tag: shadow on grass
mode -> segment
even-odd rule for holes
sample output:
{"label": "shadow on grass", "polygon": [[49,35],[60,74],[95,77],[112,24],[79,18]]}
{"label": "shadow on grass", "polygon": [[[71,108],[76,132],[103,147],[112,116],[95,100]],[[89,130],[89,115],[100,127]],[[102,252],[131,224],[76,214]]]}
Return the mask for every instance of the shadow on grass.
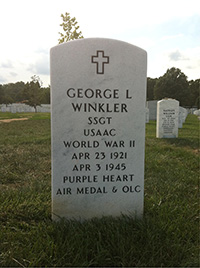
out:
{"label": "shadow on grass", "polygon": [[193,149],[199,149],[199,139],[197,138],[180,138],[182,137],[174,139],[165,139],[165,142],[171,145],[173,145],[177,147],[189,147]]}

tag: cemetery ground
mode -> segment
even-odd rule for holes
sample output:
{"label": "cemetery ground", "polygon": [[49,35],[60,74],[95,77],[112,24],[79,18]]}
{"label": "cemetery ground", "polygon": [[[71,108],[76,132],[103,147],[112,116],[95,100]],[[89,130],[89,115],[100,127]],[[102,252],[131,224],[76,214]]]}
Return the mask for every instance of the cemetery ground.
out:
{"label": "cemetery ground", "polygon": [[199,202],[198,196],[199,148],[199,122],[197,117],[193,115],[188,116],[182,129],[179,129],[179,139],[159,139],[155,138],[157,124],[153,121],[146,125],[145,188],[145,207],[143,220],[136,221],[129,217],[93,219],[82,223],[75,221],[63,221],[56,223],[51,221],[51,181],[50,114],[22,114],[0,113],[0,119],[23,118],[29,119],[7,123],[0,122],[0,239],[0,267],[45,267],[90,266],[95,267],[100,266],[125,267],[199,267],[199,216],[198,212]]}

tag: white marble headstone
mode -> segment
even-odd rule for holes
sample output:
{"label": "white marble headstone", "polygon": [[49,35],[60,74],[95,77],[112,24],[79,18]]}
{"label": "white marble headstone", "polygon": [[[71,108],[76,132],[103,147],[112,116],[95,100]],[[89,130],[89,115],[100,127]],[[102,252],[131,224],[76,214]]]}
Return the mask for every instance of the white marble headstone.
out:
{"label": "white marble headstone", "polygon": [[146,76],[147,56],[145,51],[128,43],[110,39],[92,38],[73,41],[53,47],[51,51],[51,76],[52,132],[52,217],[55,221],[62,217],[69,219],[76,219],[80,220],[89,219],[93,217],[131,215],[138,218],[142,216],[143,210],[144,180],[144,158],[145,124]]}
{"label": "white marble headstone", "polygon": [[179,106],[179,113],[178,124],[178,128],[182,128],[183,126],[183,110],[181,108],[183,107]]}
{"label": "white marble headstone", "polygon": [[149,109],[150,108],[146,107],[146,123],[149,123]]}
{"label": "white marble headstone", "polygon": [[178,129],[179,109],[179,101],[172,99],[164,99],[157,102],[157,116],[156,133],[156,137],[159,138],[177,138],[178,136]]}
{"label": "white marble headstone", "polygon": [[200,116],[200,109],[195,111],[194,110],[194,115]]}

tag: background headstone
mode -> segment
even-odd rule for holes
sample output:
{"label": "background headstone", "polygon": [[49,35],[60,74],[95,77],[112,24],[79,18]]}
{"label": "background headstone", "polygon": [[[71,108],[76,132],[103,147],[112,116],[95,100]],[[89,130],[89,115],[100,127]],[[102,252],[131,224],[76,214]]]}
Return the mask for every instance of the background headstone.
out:
{"label": "background headstone", "polygon": [[51,71],[52,137],[52,219],[57,220],[61,217],[81,220],[104,216],[119,216],[123,214],[131,215],[140,218],[143,212],[144,178],[144,156],[145,122],[146,78],[147,55],[144,50],[127,43],[110,39],[90,38],[73,41],[51,48]]}
{"label": "background headstone", "polygon": [[153,100],[151,101],[147,101],[147,106],[149,109],[149,120],[156,120],[157,116],[157,104],[158,100]]}
{"label": "background headstone", "polygon": [[150,108],[146,107],[146,123],[149,123],[149,109]]}
{"label": "background headstone", "polygon": [[[5,104],[2,104],[0,108],[1,112],[5,112],[20,113],[27,113],[31,112],[31,113],[35,112],[35,111],[34,107],[28,105],[23,103],[13,103],[6,106]],[[37,108],[37,112],[46,113],[50,113],[51,109],[51,108],[50,104],[40,104],[42,105],[35,107]]]}
{"label": "background headstone", "polygon": [[157,112],[156,137],[159,138],[177,138],[178,136],[178,128],[179,108],[179,101],[172,99],[164,99],[157,102]]}
{"label": "background headstone", "polygon": [[188,113],[188,110],[185,108],[181,107],[182,110],[183,108],[183,122],[184,124],[187,117]]}
{"label": "background headstone", "polygon": [[178,128],[182,128],[183,126],[183,110],[181,108],[183,107],[179,106],[179,111],[178,124]]}
{"label": "background headstone", "polygon": [[194,115],[200,116],[200,108],[199,110],[195,110],[194,113]]}

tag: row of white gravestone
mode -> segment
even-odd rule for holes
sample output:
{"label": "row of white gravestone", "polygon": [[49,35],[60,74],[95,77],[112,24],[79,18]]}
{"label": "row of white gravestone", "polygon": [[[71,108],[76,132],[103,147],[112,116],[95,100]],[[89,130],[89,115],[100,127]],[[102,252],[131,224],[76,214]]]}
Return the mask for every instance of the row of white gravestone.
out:
{"label": "row of white gravestone", "polygon": [[[157,137],[168,137],[172,138],[178,136],[178,128],[182,128],[186,118],[188,114],[188,110],[186,108],[179,106],[179,102],[169,99],[165,99],[161,102],[162,101],[155,101],[151,102],[151,103],[147,102],[148,107],[146,107],[146,123],[149,123],[149,120],[152,120],[152,114],[155,121],[156,120],[158,116],[157,129]],[[176,110],[177,114],[175,119],[171,113],[171,115],[166,113],[166,109],[165,108],[165,113],[163,112],[162,105],[163,105],[169,109],[169,113],[170,113],[172,107],[175,102],[176,104]],[[161,107],[159,111],[157,107]],[[164,132],[169,132],[164,134],[163,135]],[[156,111],[156,116],[154,115],[155,113]],[[161,123],[162,119],[164,121]],[[155,106],[156,104],[156,108],[155,110]],[[176,121],[178,120],[178,124]],[[175,121],[176,123],[174,124]]]}
{"label": "row of white gravestone", "polygon": [[[0,111],[3,112],[19,113],[28,112],[35,112],[35,111],[34,107],[28,105],[23,103],[15,103],[7,105],[5,104],[1,104],[0,107]],[[179,109],[179,128],[182,128],[182,124],[184,123],[186,118],[188,114],[188,110],[180,106]],[[146,123],[149,123],[149,120],[153,120],[151,119],[152,109],[154,114],[157,109],[153,108],[155,105],[153,106],[149,104],[149,108],[147,107],[146,108]],[[51,111],[51,105],[49,104],[41,104],[41,106],[37,106],[37,112],[43,112],[50,113]],[[199,113],[199,110],[197,110],[197,113],[195,110],[194,114]],[[158,101],[157,101],[153,103],[155,104],[156,102],[156,106]],[[147,102],[147,105],[148,105],[149,102]],[[155,118],[156,120],[156,117]]]}
{"label": "row of white gravestone", "polygon": [[179,121],[178,128],[182,128],[183,124],[184,122],[185,124],[186,117],[187,119],[188,111],[186,108],[179,106]]}
{"label": "row of white gravestone", "polygon": [[[35,112],[35,111],[34,107],[32,107],[26,104],[22,103],[14,103],[12,104],[7,105],[5,104],[1,104],[0,107],[0,111],[2,112],[21,113],[31,112]],[[180,107],[179,108],[179,128],[182,128],[182,124],[184,123],[188,113],[186,108]],[[51,113],[51,105],[49,104],[41,104],[41,106],[37,106],[37,112]],[[153,109],[151,104],[148,109],[147,105],[145,109],[146,117],[146,123],[149,123],[149,120],[151,120],[152,108],[154,113],[155,111],[154,107]],[[157,106],[157,102],[156,100],[156,104]],[[148,101],[147,104],[148,106]]]}
{"label": "row of white gravestone", "polygon": [[179,105],[179,101],[172,99],[164,99],[157,102],[157,112],[156,133],[156,137],[159,138],[177,138],[178,136],[178,128],[182,128],[182,124],[184,123],[188,113],[186,108],[180,107]]}
{"label": "row of white gravestone", "polygon": [[[149,123],[150,120],[155,120],[157,119],[157,105],[158,101],[153,101],[150,105],[148,101],[147,103],[146,110],[146,123]],[[179,110],[178,123],[178,128],[182,128],[183,124],[184,123],[185,123],[186,118],[189,112],[189,109],[187,109],[181,106],[179,106]],[[198,110],[193,113],[199,115],[200,114],[200,110]],[[155,110],[155,106],[156,104],[156,108]],[[156,112],[156,117],[155,115]],[[153,119],[152,118],[153,116]]]}
{"label": "row of white gravestone", "polygon": [[[34,107],[28,105],[23,103],[13,103],[8,105],[4,104],[0,105],[0,111],[3,112],[20,113],[35,112],[35,111]],[[51,113],[50,112],[50,108],[51,110],[50,104],[41,104],[41,106],[37,106],[36,108],[37,112]]]}
{"label": "row of white gravestone", "polygon": [[[149,120],[157,120],[157,104],[159,100],[150,100],[152,101],[147,101],[146,104],[147,109],[149,109]],[[195,109],[197,108],[190,108],[192,109],[187,108],[187,109],[180,106],[180,111],[181,109],[180,113],[181,113],[183,117],[187,117],[187,115],[188,113],[193,114]]]}

